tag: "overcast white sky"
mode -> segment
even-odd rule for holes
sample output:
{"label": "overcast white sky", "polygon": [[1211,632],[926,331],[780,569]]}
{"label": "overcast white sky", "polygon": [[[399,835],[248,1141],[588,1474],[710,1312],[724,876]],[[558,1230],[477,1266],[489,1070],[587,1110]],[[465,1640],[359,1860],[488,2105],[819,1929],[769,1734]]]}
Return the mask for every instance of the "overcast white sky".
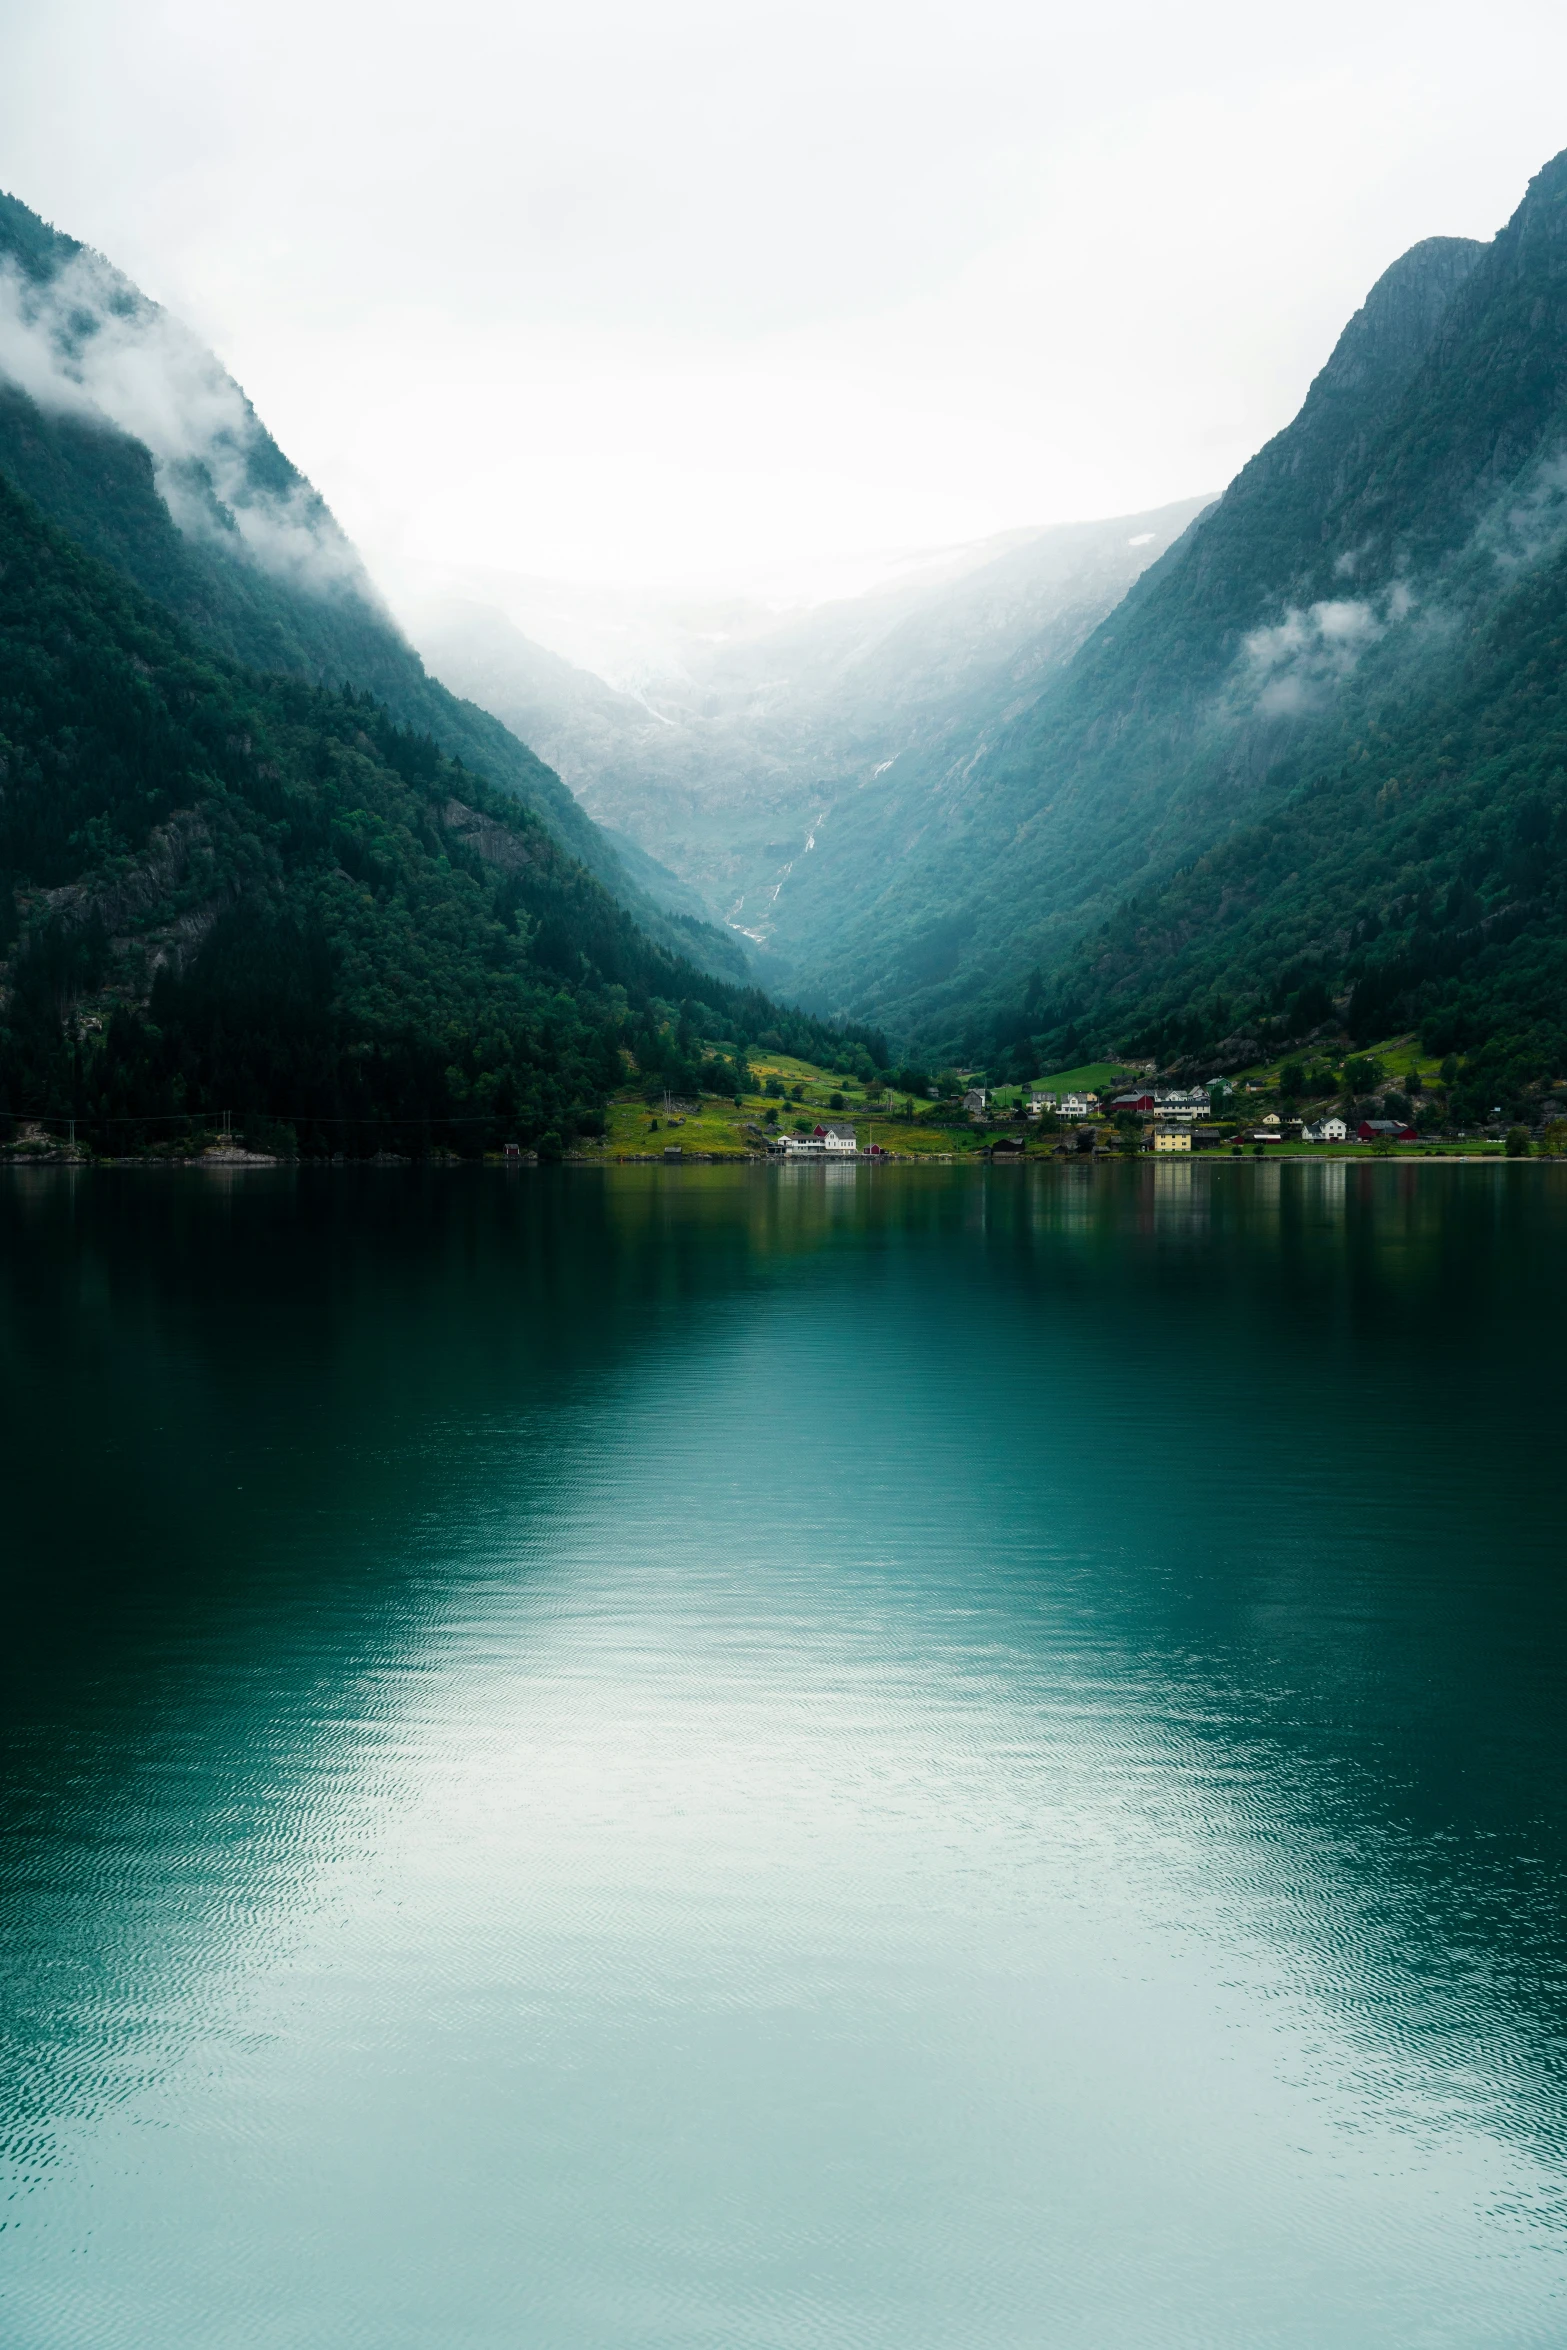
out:
{"label": "overcast white sky", "polygon": [[1319,0],[1311,10],[1174,0],[935,0],[556,0],[376,0],[0,0],[0,184],[103,251],[208,337],[377,565],[475,565],[620,583],[828,572],[851,552],[971,539],[1012,525],[1124,512],[1221,484],[1293,411],[1344,319],[1390,259],[1425,233],[1493,234],[1543,160],[1567,142],[1567,9],[1560,0]]}

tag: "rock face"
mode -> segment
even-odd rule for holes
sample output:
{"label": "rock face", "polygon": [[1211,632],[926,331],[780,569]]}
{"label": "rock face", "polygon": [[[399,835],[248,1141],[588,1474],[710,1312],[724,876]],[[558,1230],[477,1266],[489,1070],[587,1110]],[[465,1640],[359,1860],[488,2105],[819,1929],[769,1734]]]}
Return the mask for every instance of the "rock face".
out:
{"label": "rock face", "polygon": [[1403,391],[1436,339],[1451,300],[1486,249],[1480,240],[1432,236],[1414,245],[1382,275],[1345,328],[1333,352],[1309,390],[1299,421],[1304,428],[1335,403],[1354,401],[1381,408]]}
{"label": "rock face", "polygon": [[[1370,454],[1432,351],[1454,297],[1487,249],[1477,241],[1434,237],[1414,246],[1384,273],[1347,325],[1293,422],[1251,460],[1206,517],[1185,551],[1179,586],[1169,586],[1128,635],[1118,634],[1100,656],[1122,676],[1151,654],[1155,675],[1137,677],[1135,698],[1144,701],[1184,694],[1222,668],[1233,655],[1237,634],[1255,626],[1282,603],[1348,591],[1365,555],[1332,520],[1346,494],[1360,487]],[[1184,626],[1176,659],[1160,637],[1167,606],[1178,607]]]}

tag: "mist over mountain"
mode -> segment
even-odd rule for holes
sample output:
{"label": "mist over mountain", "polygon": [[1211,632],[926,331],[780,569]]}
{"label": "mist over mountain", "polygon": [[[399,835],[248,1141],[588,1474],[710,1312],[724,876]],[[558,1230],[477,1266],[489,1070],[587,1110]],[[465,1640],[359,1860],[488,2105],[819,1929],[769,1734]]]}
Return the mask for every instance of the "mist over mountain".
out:
{"label": "mist over mountain", "polygon": [[256,668],[372,690],[399,722],[414,727],[534,809],[556,838],[672,948],[739,978],[751,967],[742,941],[702,920],[698,902],[642,851],[623,859],[549,767],[488,712],[459,699],[427,674],[323,500],[282,452],[216,357],[102,257],[44,222],[13,197],[0,196],[0,471],[81,545],[122,571],[221,653]]}
{"label": "mist over mountain", "polygon": [[1480,247],[1433,239],[1393,265],[1349,326],[1295,420],[1144,574],[1028,707],[1002,714],[969,759],[951,762],[931,782],[935,816],[874,901],[878,950],[856,929],[813,976],[823,1000],[873,1002],[893,1021],[930,1036],[968,1026],[998,979],[1026,954],[1048,962],[1109,912],[1145,876],[1214,843],[1287,779],[1287,761],[1392,623],[1407,615],[1398,583],[1365,580],[1365,534],[1335,535],[1326,518],[1354,493]]}
{"label": "mist over mountain", "polygon": [[[870,919],[870,953],[889,870],[906,859],[936,815],[942,778],[1037,698],[1144,568],[1166,550],[1204,505],[1199,500],[1097,523],[1018,532],[909,563],[860,594],[780,612],[756,600],[703,606],[658,628],[619,614],[622,683],[614,684],[532,641],[498,607],[454,597],[412,608],[409,622],[435,672],[533,741],[601,823],[656,854],[701,892],[708,907],[766,951],[769,969],[816,997],[840,941]],[[613,660],[612,620],[599,639]],[[581,616],[569,614],[565,626],[585,637]]]}

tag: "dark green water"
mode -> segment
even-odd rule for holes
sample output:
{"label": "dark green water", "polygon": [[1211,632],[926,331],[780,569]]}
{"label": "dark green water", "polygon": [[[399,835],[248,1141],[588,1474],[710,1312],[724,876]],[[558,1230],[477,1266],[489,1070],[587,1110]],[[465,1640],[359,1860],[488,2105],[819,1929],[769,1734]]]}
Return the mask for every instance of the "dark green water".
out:
{"label": "dark green water", "polygon": [[1567,1179],[1547,1167],[1216,1166],[1013,1169],[17,1176],[0,1185],[5,1627],[0,1754],[0,2337],[10,2350],[1146,2350],[1558,2345],[1567,2340],[1567,1776],[1563,1767]]}

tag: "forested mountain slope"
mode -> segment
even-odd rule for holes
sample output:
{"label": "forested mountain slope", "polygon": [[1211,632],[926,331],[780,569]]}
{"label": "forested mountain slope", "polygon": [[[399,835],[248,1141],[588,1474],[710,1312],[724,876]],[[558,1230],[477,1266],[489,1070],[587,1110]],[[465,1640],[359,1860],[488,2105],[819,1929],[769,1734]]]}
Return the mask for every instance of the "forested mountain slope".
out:
{"label": "forested mountain slope", "polygon": [[691,920],[698,903],[636,852],[634,873],[556,775],[488,711],[458,698],[429,675],[378,597],[356,553],[316,492],[286,457],[212,354],[100,257],[43,222],[15,199],[0,195],[0,471],[85,547],[120,569],[218,650],[252,667],[371,690],[400,722],[424,732],[533,808],[558,839],[672,946],[741,978],[748,957],[736,936]]}
{"label": "forested mountain slope", "polygon": [[798,611],[717,607],[686,632],[676,657],[638,665],[633,692],[562,660],[473,599],[426,607],[410,624],[433,669],[540,746],[599,820],[648,847],[704,893],[708,907],[752,937],[792,985],[819,992],[819,971],[939,813],[939,779],[955,761],[967,761],[1057,674],[1130,584],[1185,528],[1205,502],[1198,498],[1148,514],[1028,531],[921,560],[871,590]]}
{"label": "forested mountain slope", "polygon": [[[1238,498],[1204,524],[1185,565],[1143,625],[1138,683],[1151,696],[1180,666],[1154,657],[1206,595],[1228,620],[1201,641],[1230,698],[1183,765],[1184,744],[1151,773],[1168,788],[1242,774],[1241,759],[1270,758],[1237,825],[1127,899],[1073,951],[1053,958],[997,1030],[1025,1059],[1077,1030],[1135,1038],[1158,1055],[1245,1057],[1247,1032],[1301,1035],[1336,1002],[1360,1036],[1419,1022],[1435,1050],[1465,1049],[1542,1075],[1567,1063],[1567,707],[1567,157],[1538,174],[1515,218],[1459,277],[1422,357],[1377,432],[1355,434],[1342,461],[1322,472],[1289,528],[1265,498],[1293,493],[1292,428],[1258,462],[1266,533],[1246,534]],[[1108,630],[1088,652],[1099,680],[1117,679]],[[1260,594],[1255,569],[1273,546],[1275,586]],[[1257,625],[1234,646],[1247,605]]]}
{"label": "forested mountain slope", "polygon": [[1473,1118],[1535,1080],[1567,1073],[1567,552],[1537,566],[1417,696],[1352,701],[1337,758],[1325,753],[1261,822],[1245,827],[1158,888],[1128,902],[990,1031],[990,1046],[1029,1068],[1096,1037],[1203,1073],[1242,1065],[1342,1022],[1358,1043],[1417,1026],[1430,1052],[1467,1054]]}
{"label": "forested mountain slope", "polygon": [[553,1148],[597,1127],[605,1094],[633,1073],[654,1084],[694,1085],[704,1037],[725,1042],[706,1079],[723,1083],[759,1035],[837,1063],[851,1041],[699,972],[654,944],[532,811],[394,721],[367,695],[245,669],[203,646],[163,608],[47,522],[31,501],[0,480],[0,1111],[6,1119],[75,1116],[102,1147],[166,1138],[178,1120],[235,1111],[256,1140],[354,1154],[381,1146],[479,1149],[510,1138]]}
{"label": "forested mountain slope", "polygon": [[[1293,873],[1290,923],[1258,878],[1274,868],[1258,844],[1331,778],[1408,788],[1401,769],[1425,757],[1439,711],[1467,710],[1472,727],[1511,696],[1514,653],[1527,640],[1548,664],[1536,620],[1567,531],[1567,157],[1539,173],[1514,217],[1489,246],[1438,238],[1414,247],[1375,287],[1311,389],[1302,410],[1091,637],[1064,677],[967,769],[949,779],[944,821],[925,855],[888,878],[882,956],[856,935],[824,977],[823,1000],[857,1003],[930,1040],[1005,1035],[1046,1055],[1073,1027],[1186,1021],[1192,1039],[1238,1017],[1237,994],[1273,991],[1303,957],[1325,987],[1343,992],[1365,940],[1368,891],[1378,924],[1413,924],[1418,886],[1447,887],[1445,869],[1414,886],[1389,841],[1360,872],[1350,904],[1324,864]],[[1225,846],[1245,861],[1257,927],[1231,969],[1201,931],[1241,919],[1233,894],[1199,911],[1185,869],[1238,871]],[[1466,769],[1475,826],[1489,826],[1494,767]],[[930,968],[937,907],[947,921],[948,967]],[[1323,854],[1347,853],[1347,807]],[[1475,735],[1443,756],[1479,761]],[[1187,1000],[1199,982],[1214,993],[1205,1009]],[[1480,854],[1466,827],[1459,863]],[[1524,717],[1508,701],[1515,742]]]}

